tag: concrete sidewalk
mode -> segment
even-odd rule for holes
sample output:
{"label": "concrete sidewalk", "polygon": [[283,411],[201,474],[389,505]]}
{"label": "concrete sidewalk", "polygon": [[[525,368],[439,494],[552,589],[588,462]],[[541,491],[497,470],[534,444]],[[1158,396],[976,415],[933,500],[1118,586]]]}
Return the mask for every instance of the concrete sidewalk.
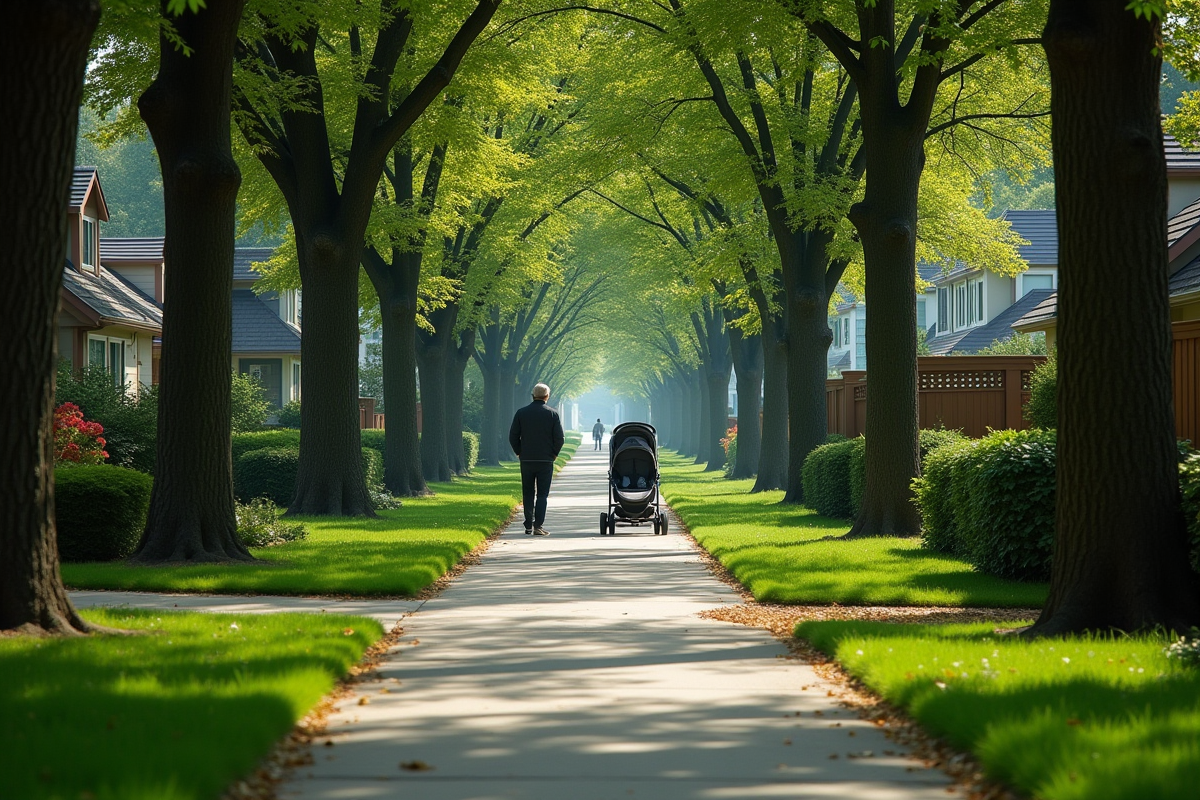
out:
{"label": "concrete sidewalk", "polygon": [[649,528],[621,529],[617,537],[599,537],[599,514],[605,507],[607,455],[584,447],[555,481],[547,523],[551,537],[525,537],[518,520],[474,567],[404,621],[405,637],[380,667],[380,680],[361,684],[328,720],[333,747],[314,747],[314,765],[300,768],[280,789],[280,798],[366,798],[591,800],[601,798],[837,798],[922,800],[946,797],[947,777],[903,756],[883,753],[902,750],[873,726],[832,703],[813,669],[783,657],[787,651],[765,631],[698,618],[697,612],[740,599],[707,572],[689,543],[679,535],[652,536]]}

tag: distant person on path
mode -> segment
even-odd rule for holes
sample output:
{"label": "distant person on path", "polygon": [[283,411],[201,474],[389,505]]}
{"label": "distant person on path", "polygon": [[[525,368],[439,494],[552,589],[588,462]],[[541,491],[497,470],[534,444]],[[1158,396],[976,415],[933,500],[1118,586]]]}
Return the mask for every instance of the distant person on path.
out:
{"label": "distant person on path", "polygon": [[509,444],[520,460],[525,535],[549,535],[544,526],[548,495],[553,474],[554,462],[564,444],[564,432],[558,411],[546,405],[551,391],[547,385],[539,383],[532,389],[532,403],[519,409],[514,416],[509,433]]}
{"label": "distant person on path", "polygon": [[594,442],[594,450],[601,450],[601,443],[603,435],[605,432],[605,428],[598,417],[592,431]]}

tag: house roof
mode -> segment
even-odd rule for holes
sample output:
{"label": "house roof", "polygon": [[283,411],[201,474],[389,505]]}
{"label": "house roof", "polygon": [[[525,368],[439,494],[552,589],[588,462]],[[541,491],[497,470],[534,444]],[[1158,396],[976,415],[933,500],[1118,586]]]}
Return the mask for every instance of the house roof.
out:
{"label": "house roof", "polygon": [[939,264],[934,264],[923,261],[919,261],[916,266],[917,275],[922,280],[928,282],[932,282],[943,274],[943,267]]}
{"label": "house roof", "polygon": [[1169,256],[1172,260],[1180,255],[1200,239],[1200,197],[1186,206],[1168,220],[1167,231],[1167,241]]}
{"label": "house roof", "polygon": [[135,238],[100,238],[100,252],[102,264],[110,261],[117,262],[162,262],[165,237],[139,237]]}
{"label": "house roof", "polygon": [[63,289],[92,311],[101,323],[118,324],[161,332],[162,322],[162,310],[160,306],[114,272],[101,266],[99,275],[79,271],[68,261],[64,270]]}
{"label": "house roof", "polygon": [[1057,292],[1053,292],[1014,322],[1011,326],[1017,330],[1025,330],[1029,328],[1040,329],[1047,327],[1047,323],[1053,324],[1057,313]]}
{"label": "house roof", "polygon": [[830,353],[828,363],[828,368],[842,370],[849,369],[851,365],[851,353],[848,349],[838,355]]}
{"label": "house roof", "polygon": [[1050,290],[1042,289],[1028,292],[1015,303],[1004,310],[985,325],[956,332],[949,332],[928,340],[930,355],[944,355],[954,352],[972,353],[989,346],[997,340],[1005,340],[1013,336],[1013,324],[1053,294]]}
{"label": "house roof", "polygon": [[103,221],[109,221],[109,215],[104,195],[99,183],[97,166],[78,166],[74,168],[70,189],[69,208],[78,211],[85,205],[93,187],[98,195],[101,211],[99,218]]}
{"label": "house roof", "polygon": [[1019,255],[1027,262],[1034,265],[1056,265],[1058,261],[1058,237],[1055,209],[1036,209],[1032,210],[1007,210],[1002,217],[1011,223],[1012,229],[1030,243],[1018,247]]}
{"label": "house roof", "polygon": [[1169,294],[1175,296],[1200,291],[1200,256],[1198,256],[1171,275],[1168,282]]}
{"label": "house roof", "polygon": [[1200,150],[1185,151],[1176,138],[1165,133],[1163,139],[1167,170],[1169,175],[1192,174],[1200,177]]}
{"label": "house roof", "polygon": [[256,281],[261,277],[260,273],[251,270],[251,264],[269,260],[274,255],[274,249],[269,247],[236,247],[234,253],[233,281]]}
{"label": "house roof", "polygon": [[237,353],[300,353],[300,329],[282,319],[264,303],[251,289],[235,289],[232,294],[232,352]]}

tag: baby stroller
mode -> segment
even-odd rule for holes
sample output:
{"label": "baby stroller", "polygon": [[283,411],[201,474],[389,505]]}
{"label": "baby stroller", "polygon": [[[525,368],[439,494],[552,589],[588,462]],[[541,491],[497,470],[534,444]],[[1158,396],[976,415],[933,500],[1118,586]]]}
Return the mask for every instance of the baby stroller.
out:
{"label": "baby stroller", "polygon": [[650,424],[639,422],[627,422],[616,426],[612,432],[610,442],[609,495],[608,511],[600,515],[600,535],[615,535],[616,525],[640,526],[647,523],[653,524],[655,535],[665,535],[667,531],[667,517],[660,505],[656,431]]}

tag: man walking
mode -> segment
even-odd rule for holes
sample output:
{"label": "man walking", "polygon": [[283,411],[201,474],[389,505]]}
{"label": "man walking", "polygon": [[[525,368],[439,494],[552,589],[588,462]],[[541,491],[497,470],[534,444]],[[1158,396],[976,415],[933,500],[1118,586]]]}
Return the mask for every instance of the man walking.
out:
{"label": "man walking", "polygon": [[509,433],[510,446],[520,460],[525,534],[549,535],[543,526],[555,460],[564,445],[564,432],[558,412],[547,405],[550,392],[548,385],[538,383],[532,390],[532,403],[519,409],[514,416]]}
{"label": "man walking", "polygon": [[603,435],[605,432],[605,427],[601,422],[600,418],[598,418],[593,428],[594,450],[601,450],[601,443]]}

